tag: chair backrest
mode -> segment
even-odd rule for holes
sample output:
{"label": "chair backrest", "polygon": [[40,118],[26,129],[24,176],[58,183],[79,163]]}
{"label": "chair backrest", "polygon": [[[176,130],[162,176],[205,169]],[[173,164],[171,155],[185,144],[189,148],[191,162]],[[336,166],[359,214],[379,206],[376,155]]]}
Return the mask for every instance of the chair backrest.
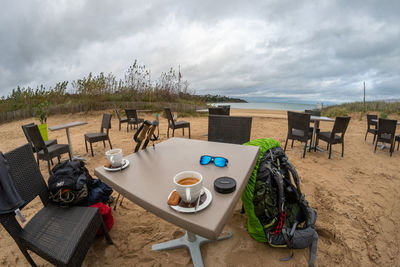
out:
{"label": "chair backrest", "polygon": [[221,107],[212,107],[210,108],[209,109],[209,115],[228,115],[229,117],[230,109],[228,109]]}
{"label": "chair backrest", "polygon": [[48,188],[44,179],[36,162],[30,145],[26,144],[22,146],[15,149],[4,154],[5,158],[9,164],[11,176],[14,180],[16,188],[21,197],[25,202],[27,204],[39,195],[44,205],[48,202],[49,197],[48,192]]}
{"label": "chair backrest", "polygon": [[227,116],[223,115],[209,115],[208,128],[208,141],[214,141],[218,142],[238,144],[242,144],[249,141],[251,133],[252,117]]}
{"label": "chair backrest", "polygon": [[175,120],[174,122],[173,116],[171,112],[170,108],[164,108],[168,121],[168,124],[174,127],[175,125]]}
{"label": "chair backrest", "polygon": [[119,112],[118,109],[115,109],[116,114],[119,121],[121,121],[121,117]]}
{"label": "chair backrest", "polygon": [[125,109],[126,114],[128,119],[130,120],[132,119],[137,122],[138,121],[137,110],[135,109]]}
{"label": "chair backrest", "polygon": [[102,122],[100,131],[103,133],[105,128],[106,130],[106,132],[108,136],[109,130],[111,127],[111,122],[112,114],[103,114]]}
{"label": "chair backrest", "polygon": [[21,126],[25,136],[29,144],[31,144],[32,148],[33,149],[34,149],[31,139],[26,129],[26,127],[32,126],[36,124],[32,122],[33,123],[26,124]]}
{"label": "chair backrest", "polygon": [[336,134],[337,134],[341,135],[341,139],[343,139],[344,136],[348,126],[351,117],[345,117],[336,117],[335,120],[332,132],[331,133],[331,139],[333,139],[335,135]]}
{"label": "chair backrest", "polygon": [[288,116],[288,131],[290,136],[291,134],[294,129],[302,131],[304,136],[307,136],[309,131],[311,114],[297,112],[289,111],[287,112]]}
{"label": "chair backrest", "polygon": [[310,114],[313,116],[321,116],[321,111],[319,110],[305,110],[305,112],[303,113]]}
{"label": "chair backrest", "polygon": [[377,120],[378,118],[378,116],[373,114],[367,114],[367,121],[368,129],[370,129],[370,126],[375,126],[376,129],[378,124],[378,123],[371,120]]}
{"label": "chair backrest", "polygon": [[395,135],[397,123],[397,120],[385,119],[379,118],[378,127],[378,138],[381,138],[389,140],[393,140],[393,139]]}
{"label": "chair backrest", "polygon": [[32,126],[28,126],[25,128],[29,136],[36,151],[39,152],[40,150],[44,150],[44,151],[47,155],[48,151],[42,136],[41,135],[39,129],[37,125],[30,125]]}

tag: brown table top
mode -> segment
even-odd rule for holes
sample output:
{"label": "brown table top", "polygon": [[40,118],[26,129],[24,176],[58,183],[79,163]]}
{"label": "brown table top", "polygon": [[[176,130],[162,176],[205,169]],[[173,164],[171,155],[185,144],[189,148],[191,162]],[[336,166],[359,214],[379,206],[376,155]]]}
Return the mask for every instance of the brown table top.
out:
{"label": "brown table top", "polygon": [[73,122],[72,122],[64,124],[53,126],[48,128],[49,130],[54,131],[67,128],[78,126],[86,124],[88,124],[87,122],[77,121]]}
{"label": "brown table top", "polygon": [[[95,169],[95,175],[132,201],[142,207],[167,221],[194,233],[210,239],[216,239],[231,215],[246,185],[258,158],[259,148],[254,146],[246,146],[180,138],[172,138],[156,145],[155,150],[151,147],[133,154],[123,157],[130,161],[129,167],[119,172],[107,172],[102,166]],[[177,212],[167,205],[167,197],[174,188],[173,178],[177,173],[185,170],[199,171],[203,176],[203,185],[211,191],[212,197],[212,202],[207,208],[196,213],[186,214]],[[213,185],[215,179],[222,176],[228,176],[234,178],[237,184],[235,192],[228,194],[221,194],[215,191]],[[229,160],[228,166],[221,168],[212,164],[200,165],[199,160],[202,155],[221,156]]]}

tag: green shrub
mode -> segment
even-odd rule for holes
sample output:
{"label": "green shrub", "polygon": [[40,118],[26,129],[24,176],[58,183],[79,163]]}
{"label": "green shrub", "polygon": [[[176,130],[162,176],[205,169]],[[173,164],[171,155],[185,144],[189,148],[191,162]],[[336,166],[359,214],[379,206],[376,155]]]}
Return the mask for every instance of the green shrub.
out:
{"label": "green shrub", "polygon": [[379,117],[385,119],[387,118],[387,113],[383,111],[381,112],[380,113]]}
{"label": "green shrub", "polygon": [[344,116],[348,116],[348,113],[346,109],[345,108],[335,107],[333,108],[325,109],[322,111],[322,115],[324,116],[331,117]]}

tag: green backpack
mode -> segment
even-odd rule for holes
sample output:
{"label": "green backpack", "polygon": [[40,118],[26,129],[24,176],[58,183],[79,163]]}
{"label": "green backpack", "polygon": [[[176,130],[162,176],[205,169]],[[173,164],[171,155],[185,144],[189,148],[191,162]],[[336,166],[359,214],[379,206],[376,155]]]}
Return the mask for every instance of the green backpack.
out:
{"label": "green backpack", "polygon": [[[310,266],[314,266],[317,250],[318,235],[315,228],[316,216],[315,210],[310,207],[300,189],[300,181],[297,173],[294,167],[289,161],[285,153],[280,147],[280,143],[272,139],[266,138],[254,140],[244,144],[247,145],[258,146],[260,149],[260,154],[256,165],[243,193],[242,198],[243,206],[248,218],[247,222],[249,234],[255,239],[260,242],[264,242],[274,247],[287,247],[291,249],[295,249],[310,248]],[[293,251],[289,258],[280,259],[283,261],[291,259],[293,255]]]}

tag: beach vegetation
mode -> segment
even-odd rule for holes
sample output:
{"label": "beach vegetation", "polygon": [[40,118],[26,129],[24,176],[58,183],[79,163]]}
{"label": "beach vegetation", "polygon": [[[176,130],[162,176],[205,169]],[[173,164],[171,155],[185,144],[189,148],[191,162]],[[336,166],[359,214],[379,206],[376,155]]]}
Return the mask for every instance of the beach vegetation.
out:
{"label": "beach vegetation", "polygon": [[400,101],[369,101],[367,102],[359,102],[345,103],[326,107],[322,110],[322,114],[329,117],[342,116],[346,115],[338,115],[341,114],[360,113],[360,120],[368,113],[372,113],[379,114],[382,118],[391,114],[395,114],[400,115]]}

